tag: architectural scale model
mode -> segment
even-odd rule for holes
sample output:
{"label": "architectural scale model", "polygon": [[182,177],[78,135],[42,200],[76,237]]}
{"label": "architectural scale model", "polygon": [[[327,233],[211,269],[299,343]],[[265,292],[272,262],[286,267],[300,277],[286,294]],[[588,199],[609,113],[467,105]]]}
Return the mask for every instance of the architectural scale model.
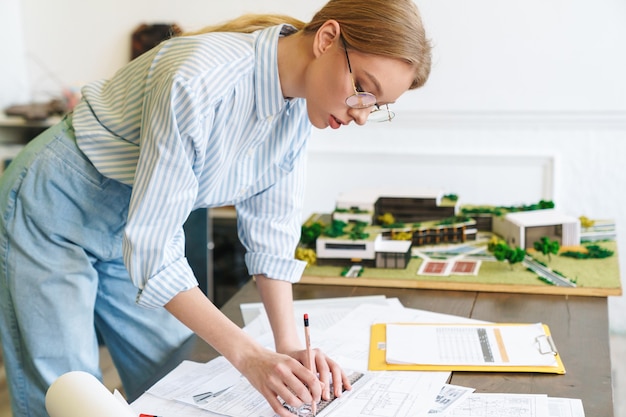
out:
{"label": "architectural scale model", "polygon": [[551,202],[542,201],[528,206],[506,207],[460,205],[458,196],[441,192],[410,190],[384,191],[369,189],[339,195],[334,213],[312,215],[302,227],[302,241],[295,257],[308,261],[308,265],[301,282],[333,284],[512,292],[569,293],[581,295],[621,295],[621,284],[616,253],[615,226],[611,221],[580,218],[556,210]]}

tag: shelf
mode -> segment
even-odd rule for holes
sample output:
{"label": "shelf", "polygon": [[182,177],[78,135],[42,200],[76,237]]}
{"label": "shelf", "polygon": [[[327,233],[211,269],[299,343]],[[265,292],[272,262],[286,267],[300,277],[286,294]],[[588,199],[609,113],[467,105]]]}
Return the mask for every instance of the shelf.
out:
{"label": "shelf", "polygon": [[4,113],[0,113],[0,128],[6,127],[29,128],[46,128],[51,126],[55,124],[61,120],[61,116],[56,116],[50,117],[44,120],[28,120],[22,117],[14,116],[8,116]]}
{"label": "shelf", "polygon": [[14,116],[8,116],[4,113],[0,113],[0,144],[25,144],[49,127],[57,123],[61,120],[61,116],[56,116],[50,117],[44,120],[28,120],[22,117]]}

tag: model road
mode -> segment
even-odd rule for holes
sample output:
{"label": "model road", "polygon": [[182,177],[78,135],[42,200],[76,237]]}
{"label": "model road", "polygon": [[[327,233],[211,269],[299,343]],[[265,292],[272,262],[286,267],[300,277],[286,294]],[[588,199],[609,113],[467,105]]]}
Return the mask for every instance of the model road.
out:
{"label": "model road", "polygon": [[530,256],[526,256],[523,262],[523,264],[534,272],[538,275],[552,282],[557,286],[566,287],[576,287],[576,285],[572,282],[555,273],[550,269],[544,266],[536,261]]}

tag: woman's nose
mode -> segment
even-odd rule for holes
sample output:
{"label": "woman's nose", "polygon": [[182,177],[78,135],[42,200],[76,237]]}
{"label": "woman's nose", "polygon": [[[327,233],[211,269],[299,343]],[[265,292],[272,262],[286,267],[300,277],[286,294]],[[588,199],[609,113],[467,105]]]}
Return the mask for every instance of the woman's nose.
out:
{"label": "woman's nose", "polygon": [[350,110],[350,116],[352,117],[356,124],[363,126],[367,121],[368,117],[371,112],[371,108],[356,109],[352,108]]}

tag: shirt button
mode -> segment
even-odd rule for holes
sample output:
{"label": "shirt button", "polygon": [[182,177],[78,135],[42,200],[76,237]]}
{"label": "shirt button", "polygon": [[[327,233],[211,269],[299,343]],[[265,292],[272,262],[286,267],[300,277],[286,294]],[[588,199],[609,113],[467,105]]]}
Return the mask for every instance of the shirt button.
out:
{"label": "shirt button", "polygon": [[248,156],[252,156],[254,153],[254,148],[253,150],[252,148],[248,150],[247,153]]}
{"label": "shirt button", "polygon": [[269,122],[271,122],[273,120],[274,116],[273,115],[269,115],[271,116],[268,116],[266,120]]}

